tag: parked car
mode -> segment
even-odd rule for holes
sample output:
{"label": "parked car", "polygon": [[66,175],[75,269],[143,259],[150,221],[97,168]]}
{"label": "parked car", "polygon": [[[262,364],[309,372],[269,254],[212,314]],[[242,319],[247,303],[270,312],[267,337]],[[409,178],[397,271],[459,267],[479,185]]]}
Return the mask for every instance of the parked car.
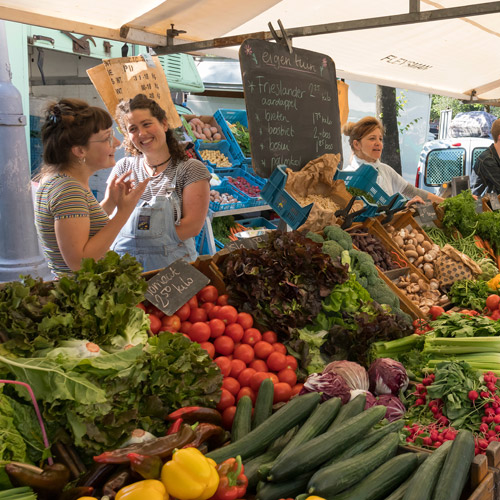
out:
{"label": "parked car", "polygon": [[415,186],[435,194],[440,195],[446,194],[443,188],[443,184],[450,186],[453,177],[465,176],[469,176],[472,187],[475,175],[472,169],[476,159],[493,142],[491,138],[473,137],[461,137],[459,138],[451,138],[426,142],[423,147],[420,156],[416,175]]}

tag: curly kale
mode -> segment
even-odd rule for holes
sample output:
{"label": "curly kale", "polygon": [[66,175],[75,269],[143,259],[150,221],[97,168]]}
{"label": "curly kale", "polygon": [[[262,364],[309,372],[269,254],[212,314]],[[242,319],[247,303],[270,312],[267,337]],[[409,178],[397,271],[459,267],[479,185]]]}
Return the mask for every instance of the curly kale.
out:
{"label": "curly kale", "polygon": [[350,250],[353,248],[351,236],[345,231],[340,228],[340,226],[326,226],[323,231],[325,235],[328,240],[333,240],[340,244],[345,250]]}

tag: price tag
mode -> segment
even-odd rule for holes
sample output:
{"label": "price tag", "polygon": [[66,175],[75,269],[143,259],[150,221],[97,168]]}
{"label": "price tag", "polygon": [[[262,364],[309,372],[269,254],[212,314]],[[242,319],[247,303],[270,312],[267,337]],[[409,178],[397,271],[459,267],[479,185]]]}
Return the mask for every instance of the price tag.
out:
{"label": "price tag", "polygon": [[167,315],[172,315],[183,305],[206,285],[211,281],[206,276],[184,260],[180,259],[163,269],[147,282],[148,287],[144,297],[161,310]]}
{"label": "price tag", "polygon": [[258,249],[260,244],[266,242],[268,238],[268,233],[266,232],[261,235],[250,238],[242,238],[235,241],[230,242],[229,244],[225,245],[224,250],[228,250],[230,252],[237,250],[241,248],[250,249]]}
{"label": "price tag", "polygon": [[432,203],[428,204],[420,205],[417,208],[420,219],[423,224],[430,222],[431,222],[437,219],[437,216],[434,207]]}
{"label": "price tag", "polygon": [[500,202],[499,197],[496,193],[492,193],[491,195],[490,193],[490,203],[493,211],[499,210],[500,208]]}
{"label": "price tag", "polygon": [[476,213],[482,213],[483,211],[483,202],[482,198],[478,198],[475,202],[475,209]]}

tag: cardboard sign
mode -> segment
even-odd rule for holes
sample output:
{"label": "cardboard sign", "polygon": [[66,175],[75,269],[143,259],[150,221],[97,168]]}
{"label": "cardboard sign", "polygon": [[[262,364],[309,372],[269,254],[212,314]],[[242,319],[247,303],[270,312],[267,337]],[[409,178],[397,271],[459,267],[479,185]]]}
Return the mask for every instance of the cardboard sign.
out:
{"label": "cardboard sign", "polygon": [[180,259],[163,269],[147,282],[148,287],[144,297],[161,310],[168,315],[172,315],[183,305],[206,285],[211,281],[206,276],[184,260]]}
{"label": "cardboard sign", "polygon": [[179,128],[182,124],[172,99],[165,73],[157,56],[145,55],[121,58],[103,59],[103,63],[87,70],[88,75],[102,99],[112,117],[115,117],[117,104],[122,100],[128,100],[141,93],[154,100],[165,110],[170,128]]}
{"label": "cardboard sign", "polygon": [[417,208],[421,223],[426,224],[424,223],[432,222],[437,219],[437,216],[434,207],[432,203],[428,204],[420,205]]}
{"label": "cardboard sign", "polygon": [[[268,178],[278,165],[284,165],[294,171],[299,171],[310,161],[326,154],[342,154],[342,147],[339,102],[335,65],[332,59],[327,55],[302,49],[294,48],[291,54],[283,44],[249,38],[241,45],[239,53],[252,154],[253,169],[261,177]],[[343,98],[347,95],[343,84]]]}
{"label": "cardboard sign", "polygon": [[500,210],[500,202],[499,198],[497,194],[493,193],[494,194],[490,194],[489,198],[491,206],[491,207],[493,211]]}

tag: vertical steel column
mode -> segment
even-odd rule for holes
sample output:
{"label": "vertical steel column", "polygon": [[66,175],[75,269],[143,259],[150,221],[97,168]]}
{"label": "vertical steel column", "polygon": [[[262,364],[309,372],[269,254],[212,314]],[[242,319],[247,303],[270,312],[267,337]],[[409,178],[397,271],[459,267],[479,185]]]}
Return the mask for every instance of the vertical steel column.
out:
{"label": "vertical steel column", "polygon": [[20,93],[12,83],[6,36],[5,22],[0,20],[0,188],[0,282],[18,280],[20,275],[40,276],[46,278],[50,275],[45,260],[40,251],[34,220],[34,215],[30,182],[30,171],[25,134],[26,118],[23,113]]}

